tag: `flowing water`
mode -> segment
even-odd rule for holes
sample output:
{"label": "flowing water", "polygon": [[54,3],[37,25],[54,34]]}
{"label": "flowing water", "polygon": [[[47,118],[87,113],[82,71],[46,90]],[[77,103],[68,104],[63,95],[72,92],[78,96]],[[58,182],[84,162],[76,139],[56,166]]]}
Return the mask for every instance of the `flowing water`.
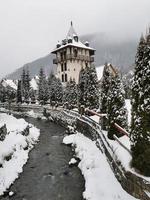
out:
{"label": "flowing water", "polygon": [[60,126],[50,122],[41,121],[31,118],[24,119],[34,125],[41,130],[41,134],[38,142],[35,146],[35,148],[31,151],[29,155],[29,159],[27,163],[24,167],[24,171],[14,183],[9,190],[14,192],[14,195],[11,197],[8,196],[2,197],[2,200],[9,200],[7,199],[14,200],[82,200],[82,193],[84,190],[84,180],[81,174],[79,169],[75,166],[69,167],[68,163],[73,155],[71,148],[61,143],[63,139],[65,133],[65,129]]}

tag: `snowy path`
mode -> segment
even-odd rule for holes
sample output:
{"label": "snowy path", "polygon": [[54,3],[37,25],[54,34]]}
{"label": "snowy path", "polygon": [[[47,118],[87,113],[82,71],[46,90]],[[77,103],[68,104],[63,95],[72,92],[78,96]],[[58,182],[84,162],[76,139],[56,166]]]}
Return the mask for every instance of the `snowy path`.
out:
{"label": "snowy path", "polygon": [[103,154],[101,152],[97,147],[94,142],[89,139],[80,133],[79,133],[68,136],[66,136],[63,141],[66,144],[72,144],[75,146],[75,150],[76,154],[81,160],[79,164],[79,168],[80,168],[85,179],[85,186],[86,188],[84,193],[83,194],[84,198],[88,200],[136,200],[136,199],[125,192],[115,177],[106,159],[106,156]]}
{"label": "snowy path", "polygon": [[40,141],[30,153],[30,158],[27,163],[24,167],[24,172],[21,174],[19,179],[15,181],[14,185],[9,190],[15,192],[15,195],[11,197],[8,196],[0,198],[2,200],[63,200],[82,200],[82,193],[84,190],[84,181],[79,169],[77,167],[69,168],[68,164],[73,155],[68,146],[61,144],[63,137],[64,129],[58,125],[51,123],[47,123],[43,121],[38,121],[35,119],[27,118],[26,120],[34,125],[41,130]]}

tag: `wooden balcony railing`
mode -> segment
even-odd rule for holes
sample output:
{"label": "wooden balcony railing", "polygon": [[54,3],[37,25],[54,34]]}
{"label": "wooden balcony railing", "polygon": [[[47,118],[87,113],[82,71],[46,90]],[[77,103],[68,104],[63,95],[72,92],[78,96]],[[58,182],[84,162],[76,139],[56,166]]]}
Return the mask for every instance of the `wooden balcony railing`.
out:
{"label": "wooden balcony railing", "polygon": [[60,57],[53,59],[53,64],[57,64],[64,61],[69,60],[78,60],[90,62],[94,62],[94,57],[87,56],[83,55],[79,55],[75,56],[74,54],[66,54],[66,56]]}

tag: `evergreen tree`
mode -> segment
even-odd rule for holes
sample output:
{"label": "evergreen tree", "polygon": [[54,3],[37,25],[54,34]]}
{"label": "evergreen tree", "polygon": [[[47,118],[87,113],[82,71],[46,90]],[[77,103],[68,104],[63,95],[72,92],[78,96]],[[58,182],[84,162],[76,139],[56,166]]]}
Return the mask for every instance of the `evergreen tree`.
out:
{"label": "evergreen tree", "polygon": [[94,66],[88,66],[84,69],[81,69],[79,77],[78,92],[78,101],[79,105],[86,105],[84,106],[91,108],[89,109],[98,108],[99,101],[98,92],[99,94],[98,85],[98,81],[96,71]]}
{"label": "evergreen tree", "polygon": [[84,97],[85,91],[85,70],[82,68],[79,74],[79,78],[78,89],[77,87],[78,90],[77,91],[78,95],[77,93],[78,101],[79,106],[80,105],[84,105],[85,101],[85,95]]}
{"label": "evergreen tree", "polygon": [[[111,80],[111,75],[108,64],[106,63],[104,67],[103,74],[102,83],[101,81],[100,97],[100,113],[107,114],[108,98],[108,93],[110,88]],[[102,129],[105,130],[106,130],[107,123],[107,119],[103,117],[99,120],[101,120]]]}
{"label": "evergreen tree", "polygon": [[85,76],[84,74],[85,82],[84,88],[85,92],[84,94],[85,102],[85,106],[90,108],[91,109],[98,108],[99,106],[99,98],[98,81],[95,67],[93,66],[88,67],[88,65],[85,69]]}
{"label": "evergreen tree", "polygon": [[134,78],[132,86],[132,120],[131,127],[132,155],[132,166],[139,170],[139,171],[145,175],[150,176],[150,127],[149,123],[150,117],[150,32],[145,41],[145,37],[141,37],[137,51],[135,63],[135,67]]}
{"label": "evergreen tree", "polygon": [[28,103],[29,102],[30,94],[30,79],[29,70],[27,69],[25,76],[25,94],[24,99],[25,97],[25,102]]}
{"label": "evergreen tree", "polygon": [[69,105],[73,105],[77,104],[77,86],[75,80],[70,79],[70,81],[68,82],[64,91],[63,98],[63,102],[68,102]]}
{"label": "evergreen tree", "polygon": [[108,137],[109,139],[113,139],[113,136],[114,134],[118,136],[118,137],[122,136],[122,134],[117,132],[119,131],[114,127],[114,123],[116,123],[121,126],[121,127],[126,129],[127,127],[127,111],[125,107],[125,94],[124,90],[123,85],[120,78],[118,74],[115,75],[111,77],[111,82],[108,94],[108,103],[107,108],[108,126]]}
{"label": "evergreen tree", "polygon": [[43,68],[41,68],[39,74],[39,81],[38,85],[39,89],[38,100],[39,98],[40,103],[44,104],[48,101],[49,97],[48,90],[48,84],[45,74],[43,70]]}
{"label": "evergreen tree", "polygon": [[3,87],[1,83],[0,86],[0,100],[2,103],[6,102],[7,97],[6,96],[6,88]]}
{"label": "evergreen tree", "polygon": [[24,103],[25,95],[25,79],[26,73],[24,67],[22,72],[21,79],[21,85],[22,95],[22,99]]}
{"label": "evergreen tree", "polygon": [[57,102],[62,102],[63,90],[62,84],[59,78],[56,78],[54,74],[52,73],[51,73],[48,79],[49,93],[50,102],[54,101]]}
{"label": "evergreen tree", "polygon": [[22,103],[22,97],[21,84],[21,80],[18,80],[17,93],[17,103]]}
{"label": "evergreen tree", "polygon": [[23,102],[29,103],[27,102],[29,102],[30,92],[30,78],[29,71],[27,68],[27,72],[24,68],[21,76],[21,84],[22,82],[21,86],[22,90],[22,94]]}
{"label": "evergreen tree", "polygon": [[36,95],[34,90],[32,88],[30,91],[30,95],[31,103],[35,103],[36,101]]}

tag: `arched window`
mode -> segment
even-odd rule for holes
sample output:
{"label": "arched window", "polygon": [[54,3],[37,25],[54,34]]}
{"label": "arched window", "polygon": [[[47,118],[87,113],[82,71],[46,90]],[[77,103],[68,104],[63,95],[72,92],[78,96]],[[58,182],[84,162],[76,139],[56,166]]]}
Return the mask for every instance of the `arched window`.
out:
{"label": "arched window", "polygon": [[62,73],[62,82],[64,82],[64,75]]}
{"label": "arched window", "polygon": [[67,82],[67,74],[65,74],[65,82]]}
{"label": "arched window", "polygon": [[63,64],[61,64],[61,70],[63,73]]}

